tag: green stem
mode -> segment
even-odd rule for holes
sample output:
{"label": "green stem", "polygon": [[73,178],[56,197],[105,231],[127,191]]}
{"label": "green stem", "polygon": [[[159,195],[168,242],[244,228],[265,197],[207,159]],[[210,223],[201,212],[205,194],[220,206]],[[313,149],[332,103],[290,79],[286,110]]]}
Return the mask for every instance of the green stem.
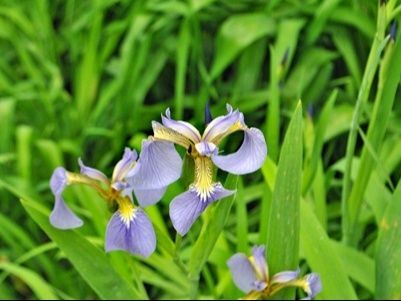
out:
{"label": "green stem", "polygon": [[199,274],[190,274],[189,277],[190,284],[189,295],[190,300],[197,300],[198,291],[199,285]]}
{"label": "green stem", "polygon": [[179,255],[179,251],[181,247],[182,241],[182,236],[177,233],[176,235],[175,242],[174,256],[173,259],[174,261],[177,265],[185,274],[188,272],[185,266],[181,260],[180,259]]}

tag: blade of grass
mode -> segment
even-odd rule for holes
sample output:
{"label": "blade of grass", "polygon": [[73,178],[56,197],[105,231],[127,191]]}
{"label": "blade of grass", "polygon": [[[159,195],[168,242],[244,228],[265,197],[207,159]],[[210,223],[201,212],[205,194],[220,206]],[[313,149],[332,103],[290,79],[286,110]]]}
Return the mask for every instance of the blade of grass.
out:
{"label": "blade of grass", "polygon": [[343,224],[342,222],[343,240],[348,243],[351,243],[352,239],[352,227],[351,225],[354,221],[356,212],[350,212],[351,203],[349,199],[351,188],[351,172],[352,162],[355,151],[357,132],[363,110],[368,98],[374,76],[379,63],[381,53],[387,43],[388,39],[384,39],[385,25],[385,11],[386,9],[384,1],[379,6],[377,21],[377,31],[374,39],[371,48],[367,62],[356,102],[351,124],[350,132],[348,136],[346,152],[346,167],[343,179],[342,200],[342,206]]}
{"label": "blade of grass", "polygon": [[365,144],[362,151],[360,167],[349,197],[347,205],[348,229],[348,237],[350,241],[355,243],[352,237],[353,228],[355,227],[365,191],[376,162],[374,157],[371,152],[370,147],[378,154],[387,128],[389,118],[393,105],[401,74],[401,62],[398,56],[401,51],[401,43],[398,38],[395,42],[392,39],[384,56],[379,75],[379,80],[378,89],[371,119],[366,137],[369,144]]}

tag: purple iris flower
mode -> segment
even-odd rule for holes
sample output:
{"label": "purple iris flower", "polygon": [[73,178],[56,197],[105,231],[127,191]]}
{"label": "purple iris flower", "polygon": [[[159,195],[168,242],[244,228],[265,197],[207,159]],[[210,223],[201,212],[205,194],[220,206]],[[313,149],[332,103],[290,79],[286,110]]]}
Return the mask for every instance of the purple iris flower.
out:
{"label": "purple iris flower", "polygon": [[[141,156],[146,159],[146,152],[153,151],[163,143],[163,153],[159,154],[162,159],[169,160],[169,164],[163,164],[162,170],[169,173],[162,183],[158,182],[151,188],[140,188],[135,185],[136,179],[141,177],[145,169],[146,160],[137,160],[138,156],[136,151],[126,148],[123,157],[115,166],[111,180],[106,177],[101,171],[87,166],[79,159],[80,173],[72,173],[61,167],[56,168],[50,180],[50,186],[55,198],[55,205],[49,219],[53,226],[60,229],[70,229],[79,227],[83,225],[82,220],[73,213],[67,206],[62,197],[63,190],[70,184],[85,184],[94,188],[108,203],[116,202],[119,208],[112,216],[107,226],[105,244],[106,251],[119,250],[125,250],[133,254],[139,254],[146,257],[152,254],[156,246],[156,237],[152,224],[144,211],[133,203],[132,193],[134,193],[140,206],[144,207],[156,203],[164,194],[166,186],[179,178],[182,161],[172,144],[168,145],[164,142],[153,144],[150,150],[145,140],[145,153]],[[160,169],[159,165],[153,164],[151,168]]]}
{"label": "purple iris flower", "polygon": [[[265,139],[262,133],[259,129],[246,127],[242,113],[227,104],[227,114],[216,118],[210,121],[202,135],[195,127],[186,122],[173,120],[167,108],[166,116],[162,116],[162,123],[154,121],[152,125],[154,133],[154,141],[168,141],[184,147],[195,162],[195,173],[194,180],[187,191],[174,198],[170,204],[170,217],[174,227],[180,235],[185,235],[199,216],[209,205],[218,200],[233,194],[235,191],[225,189],[221,183],[214,181],[213,172],[215,166],[225,171],[238,175],[254,172],[262,166],[267,154],[267,149]],[[243,143],[235,153],[221,156],[218,146],[223,139],[236,131],[244,131],[244,138]],[[153,178],[163,178],[154,172],[147,177],[142,179],[143,183],[147,183]],[[160,160],[154,155],[152,160]]]}
{"label": "purple iris flower", "polygon": [[234,255],[228,260],[227,264],[230,269],[235,285],[247,295],[243,299],[252,299],[267,298],[273,295],[285,287],[301,287],[307,294],[305,300],[309,300],[315,297],[322,289],[320,277],[315,273],[308,274],[303,277],[299,277],[300,269],[293,271],[286,271],[280,272],[270,277],[267,262],[265,258],[265,246],[255,246],[252,250],[252,256],[248,257],[242,253],[238,253]]}

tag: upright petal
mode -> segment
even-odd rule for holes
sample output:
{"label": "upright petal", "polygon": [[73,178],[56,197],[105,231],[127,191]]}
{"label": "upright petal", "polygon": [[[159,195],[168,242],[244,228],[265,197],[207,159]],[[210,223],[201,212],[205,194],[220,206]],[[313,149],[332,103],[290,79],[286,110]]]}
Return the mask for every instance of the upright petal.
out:
{"label": "upright petal", "polygon": [[226,115],[217,117],[210,122],[206,128],[203,134],[202,139],[214,143],[217,145],[223,138],[232,133],[236,131],[246,129],[244,122],[243,114],[237,110],[233,111],[233,108],[227,104],[227,109],[228,113]]}
{"label": "upright petal", "polygon": [[133,170],[127,175],[127,179],[134,188],[142,190],[149,189],[160,189],[165,187],[177,180],[181,176],[182,161],[173,144],[169,142],[154,140],[152,137],[147,140],[144,140],[142,144],[142,150],[138,162]]}
{"label": "upright petal", "polygon": [[126,147],[122,158],[116,165],[113,171],[112,180],[112,182],[123,181],[125,177],[131,169],[135,166],[138,155],[136,151]]}
{"label": "upright petal", "polygon": [[281,283],[281,284],[290,282],[295,280],[299,277],[300,271],[298,268],[297,270],[293,271],[286,271],[280,272],[276,274],[272,277],[271,283]]}
{"label": "upright petal", "polygon": [[161,199],[165,192],[167,188],[168,187],[162,187],[164,188],[148,190],[150,189],[146,189],[144,190],[138,189],[134,189],[134,193],[138,202],[141,207],[145,207],[156,203]]}
{"label": "upright petal", "polygon": [[212,156],[212,160],[216,166],[217,166],[221,169],[234,174],[240,175],[250,173],[255,171],[262,166],[267,154],[267,148],[266,144],[265,139],[262,132],[258,129],[254,128],[251,128],[244,131],[244,140],[240,148],[235,153],[228,155],[218,155]]}
{"label": "upright petal", "polygon": [[89,167],[84,165],[84,164],[80,157],[78,160],[78,163],[80,167],[80,173],[94,180],[100,181],[106,184],[107,186],[109,183],[109,181],[107,177],[100,171],[94,168]]}
{"label": "upright petal", "polygon": [[61,196],[56,196],[55,205],[49,217],[49,220],[52,226],[59,229],[70,229],[77,228],[83,225],[83,221],[72,212],[66,205],[63,200]]}
{"label": "upright petal", "polygon": [[304,277],[305,285],[304,284],[304,289],[307,294],[307,297],[303,299],[305,300],[309,300],[313,299],[316,295],[320,293],[322,289],[322,285],[321,280],[318,274],[316,273],[310,273]]}
{"label": "upright petal", "polygon": [[210,204],[206,202],[201,201],[197,193],[193,190],[189,190],[174,198],[170,204],[170,211],[169,209],[170,218],[174,227],[179,234],[183,236],[187,233],[193,224],[200,215],[206,208]]}
{"label": "upright petal", "polygon": [[201,195],[193,186],[187,191],[181,194],[174,198],[170,204],[170,209],[169,214],[174,227],[179,234],[183,236],[187,233],[193,224],[200,215],[206,208],[211,203],[235,193],[235,191],[228,190],[223,187],[220,183],[215,183],[213,189],[211,193],[206,200],[202,199]]}
{"label": "upright petal", "polygon": [[261,246],[254,246],[252,249],[252,257],[254,262],[254,266],[256,271],[259,276],[259,278],[268,281],[269,276],[268,271],[268,266],[265,257],[266,256],[265,252],[265,248],[262,244]]}
{"label": "upright petal", "polygon": [[230,258],[227,262],[227,264],[231,272],[233,280],[236,286],[245,293],[249,293],[250,291],[255,290],[255,285],[258,281],[255,271],[252,265],[247,256],[241,253],[237,253]]}
{"label": "upright petal", "polygon": [[201,138],[201,136],[198,130],[188,122],[180,121],[173,120],[171,117],[170,109],[166,109],[166,117],[162,115],[162,124],[168,128],[172,129],[177,132],[183,135],[189,139],[195,144],[195,143],[200,142]]}
{"label": "upright petal", "polygon": [[138,208],[134,209],[132,217],[128,220],[118,211],[114,213],[107,226],[105,248],[107,252],[115,250],[124,250],[134,254],[138,254],[147,257],[153,253],[156,247],[156,238],[153,226],[143,210]]}

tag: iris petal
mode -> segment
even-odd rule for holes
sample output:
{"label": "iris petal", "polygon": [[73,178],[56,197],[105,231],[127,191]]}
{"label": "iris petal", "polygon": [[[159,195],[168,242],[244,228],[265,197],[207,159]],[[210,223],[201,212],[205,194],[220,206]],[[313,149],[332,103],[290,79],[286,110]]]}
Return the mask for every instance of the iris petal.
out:
{"label": "iris petal", "polygon": [[265,257],[265,247],[263,246],[254,246],[252,249],[252,253],[256,270],[260,277],[266,281],[268,280],[268,266]]}
{"label": "iris petal", "polygon": [[243,114],[237,110],[233,111],[233,108],[229,105],[227,105],[227,109],[228,113],[226,115],[217,117],[210,122],[206,128],[203,134],[202,139],[217,144],[226,136],[236,131],[241,130],[246,128],[243,118]]}
{"label": "iris petal", "polygon": [[178,132],[159,123],[160,122],[153,121],[152,124],[152,128],[154,133],[154,137],[158,139],[174,143],[182,146],[186,149],[188,149],[190,145],[192,145],[193,144],[189,138]]}
{"label": "iris petal", "polygon": [[68,184],[68,180],[67,171],[62,167],[57,167],[54,171],[51,177],[50,182],[50,187],[52,191],[52,192],[56,197],[61,195],[63,191]]}
{"label": "iris petal", "polygon": [[167,188],[168,187],[162,187],[164,188],[148,190],[134,189],[135,196],[138,201],[138,202],[141,207],[145,207],[156,203],[161,199],[165,192]]}
{"label": "iris petal", "polygon": [[303,299],[305,300],[309,300],[313,299],[316,295],[320,293],[322,289],[322,285],[321,280],[318,274],[316,273],[310,273],[304,277],[305,282],[306,280],[306,285],[305,292],[307,293],[307,297]]}
{"label": "iris petal", "polygon": [[56,196],[55,205],[49,217],[50,222],[53,227],[60,229],[70,229],[77,228],[83,225],[83,221],[72,212],[67,206],[61,196]]}
{"label": "iris petal", "polygon": [[124,250],[134,254],[138,254],[147,257],[153,253],[156,247],[156,236],[152,224],[142,209],[135,209],[132,218],[129,223],[125,223],[119,212],[114,213],[108,224],[106,232],[106,243],[105,248],[107,252],[115,250]]}
{"label": "iris petal", "polygon": [[201,136],[198,130],[193,126],[190,123],[182,121],[177,121],[171,118],[171,116],[170,109],[166,109],[166,117],[162,115],[162,121],[163,125],[183,135],[189,139],[195,144],[201,140]]}
{"label": "iris petal", "polygon": [[213,191],[210,196],[206,200],[202,200],[200,195],[195,189],[191,189],[181,194],[174,198],[170,205],[170,218],[172,222],[174,227],[179,234],[183,236],[187,233],[193,224],[200,215],[207,207],[211,203],[228,196],[234,193],[235,191],[228,190],[223,187],[220,183],[216,183]]}
{"label": "iris petal", "polygon": [[297,279],[299,276],[300,272],[299,268],[298,270],[292,271],[286,271],[280,272],[274,275],[272,279],[272,283],[285,283],[290,282]]}
{"label": "iris petal", "polygon": [[116,165],[113,171],[112,180],[112,182],[121,181],[122,181],[127,174],[133,167],[138,157],[138,156],[137,152],[126,147],[122,158]]}
{"label": "iris petal", "polygon": [[237,253],[230,258],[227,262],[227,264],[231,272],[233,280],[235,284],[239,289],[245,293],[249,293],[251,291],[255,289],[255,284],[258,280],[254,269],[251,263],[246,255],[241,253]]}
{"label": "iris petal", "polygon": [[169,209],[170,218],[174,227],[179,234],[183,236],[187,233],[193,224],[200,215],[206,208],[209,204],[206,202],[201,201],[199,197],[196,192],[192,190],[188,190],[174,198],[170,204],[170,211]]}
{"label": "iris petal", "polygon": [[139,159],[134,169],[127,175],[127,179],[134,188],[142,190],[149,189],[160,189],[165,187],[177,180],[180,176],[182,167],[182,161],[173,144],[169,142],[150,139],[142,142],[142,150]]}
{"label": "iris petal", "polygon": [[61,229],[70,229],[79,227],[83,225],[82,220],[77,217],[66,205],[63,200],[62,195],[63,191],[68,184],[68,177],[67,172],[63,167],[58,167],[54,171],[50,180],[50,187],[55,197],[55,204],[49,218],[51,224],[55,227]]}
{"label": "iris petal", "polygon": [[250,173],[255,171],[262,166],[267,154],[267,148],[266,144],[265,139],[262,132],[258,129],[254,128],[251,128],[244,131],[244,140],[240,148],[235,153],[228,155],[218,155],[212,156],[212,160],[216,166],[217,166],[221,169],[234,174],[240,175]]}
{"label": "iris petal", "polygon": [[100,171],[94,168],[89,167],[85,165],[84,164],[80,157],[78,160],[78,163],[80,167],[80,173],[94,180],[100,181],[106,184],[110,183],[109,182],[108,178]]}

